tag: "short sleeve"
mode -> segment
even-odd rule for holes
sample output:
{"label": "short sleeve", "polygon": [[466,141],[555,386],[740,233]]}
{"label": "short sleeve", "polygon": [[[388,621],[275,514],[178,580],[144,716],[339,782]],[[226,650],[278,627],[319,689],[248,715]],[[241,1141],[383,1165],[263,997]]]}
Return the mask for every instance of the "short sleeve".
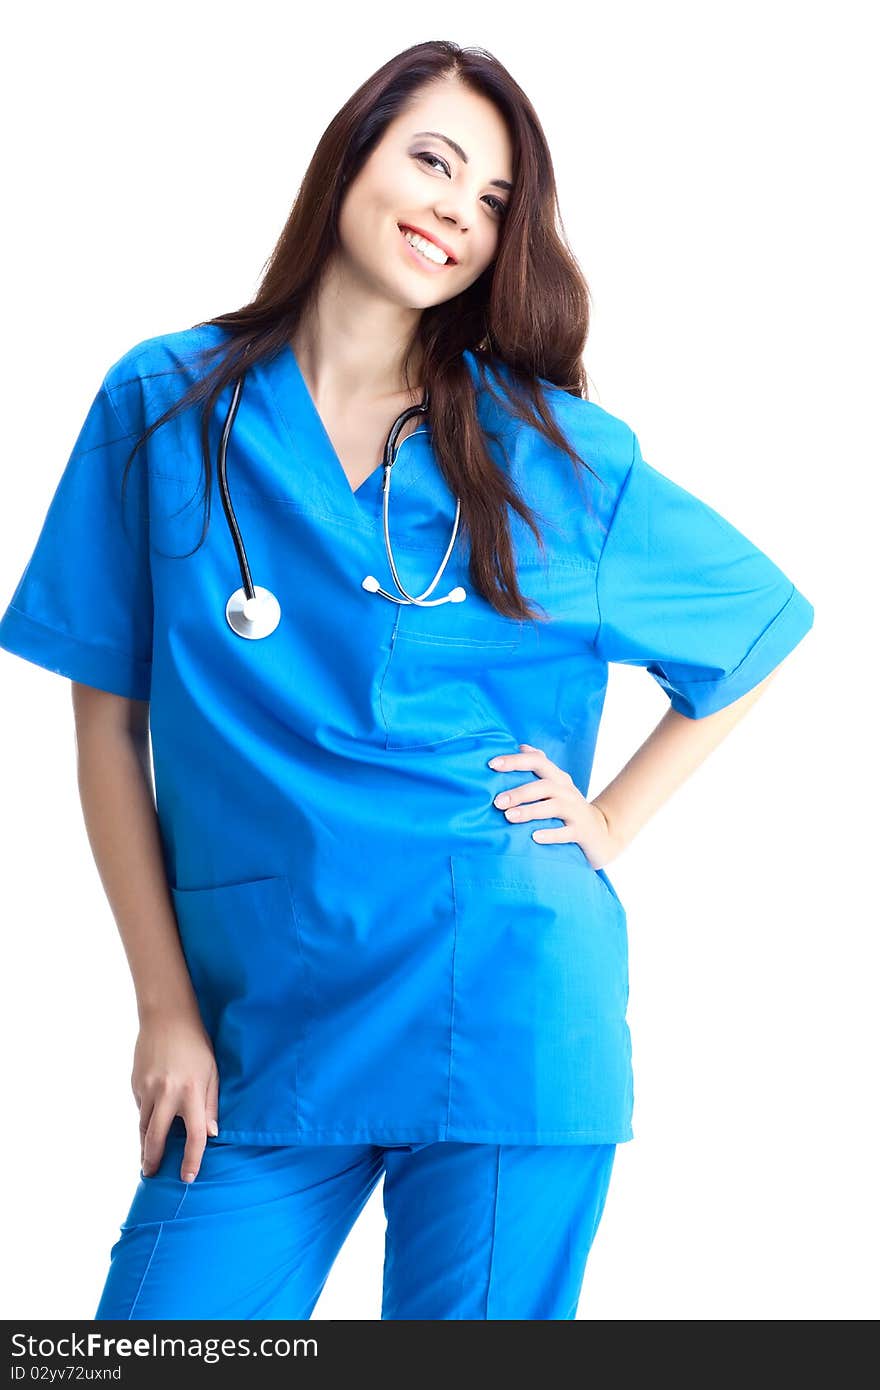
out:
{"label": "short sleeve", "polygon": [[123,474],[129,454],[141,432],[141,422],[126,421],[117,411],[106,376],[90,407],[53,496],[30,558],[0,622],[0,647],[69,679],[133,699],[149,700],[151,685],[152,627],[153,614],[150,572],[147,469],[139,464],[143,452],[135,455],[122,490]]}
{"label": "short sleeve", "polygon": [[814,609],[792,582],[762,551],[716,511],[643,460],[637,437],[633,435],[633,460],[619,493],[597,569],[599,625],[594,647],[606,662],[643,665],[671,698],[672,709],[691,718],[704,717],[730,704],[761,682],[811,629]]}

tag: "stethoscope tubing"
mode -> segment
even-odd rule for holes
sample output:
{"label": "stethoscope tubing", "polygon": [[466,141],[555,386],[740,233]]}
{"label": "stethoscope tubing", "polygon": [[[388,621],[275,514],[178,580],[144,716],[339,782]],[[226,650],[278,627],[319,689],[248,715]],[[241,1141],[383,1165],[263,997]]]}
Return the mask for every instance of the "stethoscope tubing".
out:
{"label": "stethoscope tubing", "polygon": [[[221,434],[218,453],[218,481],[223,509],[236,552],[243,585],[230,596],[226,606],[227,622],[237,635],[252,639],[268,636],[278,625],[281,614],[280,605],[272,592],[254,584],[244,544],[230,495],[227,472],[227,448],[240,403],[246,373],[242,373],[235,381],[234,389]],[[397,441],[404,425],[414,415],[428,413],[429,393],[425,387],[421,403],[406,408],[396,419],[389,430],[383,453],[383,529],[386,553],[392,577],[398,591],[398,596],[383,589],[372,574],[365,577],[362,587],[395,603],[434,606],[448,602],[462,602],[466,597],[466,591],[458,585],[446,596],[436,599],[429,598],[447,567],[459,529],[461,507],[460,498],[456,497],[455,517],[451,537],[440,566],[427,589],[420,595],[411,595],[403,585],[394,559],[389,520],[392,470],[397,456]]]}
{"label": "stethoscope tubing", "polygon": [[228,486],[226,462],[227,447],[239,406],[243,387],[244,375],[236,380],[233,395],[224,424],[219,447],[218,476],[221,498],[228,525],[235,547],[242,579],[242,584],[247,598],[251,599],[256,595],[244,545],[231,499]]}

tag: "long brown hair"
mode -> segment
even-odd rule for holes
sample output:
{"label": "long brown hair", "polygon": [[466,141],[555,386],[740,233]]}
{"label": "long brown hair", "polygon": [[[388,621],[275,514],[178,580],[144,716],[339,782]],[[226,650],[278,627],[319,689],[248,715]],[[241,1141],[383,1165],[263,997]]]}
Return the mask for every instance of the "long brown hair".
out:
{"label": "long brown hair", "polygon": [[451,492],[461,498],[461,529],[470,539],[470,582],[498,612],[513,618],[542,620],[519,589],[507,511],[510,506],[532,530],[543,553],[544,547],[534,513],[488,451],[478,417],[476,390],[462,353],[470,349],[485,383],[485,365],[495,360],[507,367],[507,411],[534,428],[578,465],[594,470],[572,450],[548,407],[539,377],[580,398],[589,396],[582,355],[589,328],[589,288],[561,230],[555,180],[547,142],[532,104],[507,70],[486,50],[433,40],[411,46],[385,63],[355,91],[328,125],[317,146],[254,299],[244,307],[200,322],[223,327],[231,337],[203,353],[203,365],[220,352],[221,360],[140,436],[129,457],[123,480],[136,451],[158,427],[197,401],[206,400],[200,425],[206,506],[201,545],[210,519],[211,473],[209,422],[218,395],[246,368],[285,349],[318,284],[326,260],[339,249],[338,214],[347,183],[354,178],[385,130],[426,83],[452,77],[491,100],[505,120],[513,148],[513,185],[494,263],[460,295],[423,311],[403,364],[407,381],[416,343],[420,345],[423,382],[430,391],[429,415],[434,455]]}

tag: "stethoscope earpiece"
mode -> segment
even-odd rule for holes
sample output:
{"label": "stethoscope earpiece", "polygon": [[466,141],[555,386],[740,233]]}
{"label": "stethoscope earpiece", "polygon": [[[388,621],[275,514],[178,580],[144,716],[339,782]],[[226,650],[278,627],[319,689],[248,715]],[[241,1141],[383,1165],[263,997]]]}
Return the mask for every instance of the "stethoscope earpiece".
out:
{"label": "stethoscope earpiece", "polygon": [[362,582],[362,587],[369,592],[378,593],[382,596],[394,602],[401,604],[413,603],[422,606],[434,606],[447,602],[458,603],[464,601],[468,595],[462,586],[457,586],[441,599],[428,600],[423,597],[409,599],[397,597],[381,588],[375,576],[367,575]]}
{"label": "stethoscope earpiece", "polygon": [[[242,392],[244,379],[244,373],[236,381],[233,395],[224,425],[219,448],[218,475],[222,501],[227,521],[236,549],[243,585],[231,595],[226,606],[226,618],[231,629],[239,636],[250,639],[259,639],[270,635],[279,625],[281,614],[280,603],[271,591],[253,584],[245,551],[229,493],[226,469],[226,450]],[[456,498],[456,513],[451,538],[440,567],[428,588],[419,596],[410,595],[401,584],[393,556],[389,525],[389,508],[392,470],[396,455],[396,444],[401,428],[412,415],[428,413],[429,392],[425,389],[421,403],[402,412],[389,430],[383,456],[383,523],[387,558],[399,597],[383,589],[374,575],[367,575],[362,582],[362,588],[396,603],[435,606],[448,602],[460,603],[467,598],[466,590],[458,585],[443,598],[429,599],[446,568],[458,533],[460,514],[460,498]]]}

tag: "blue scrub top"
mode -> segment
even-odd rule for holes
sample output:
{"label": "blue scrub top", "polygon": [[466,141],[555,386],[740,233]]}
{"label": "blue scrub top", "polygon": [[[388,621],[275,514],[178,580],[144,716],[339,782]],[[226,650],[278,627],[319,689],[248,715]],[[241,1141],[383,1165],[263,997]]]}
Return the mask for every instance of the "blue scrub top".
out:
{"label": "blue scrub top", "polygon": [[[122,512],[120,475],[134,440],[199,374],[195,351],[226,336],[213,324],[142,341],[112,365],[91,405],[25,571],[0,622],[0,646],[67,678],[149,703],[160,839],[184,952],[219,1068],[219,1142],[385,1144],[447,1140],[529,1144],[620,1143],[633,1137],[626,913],[606,872],[593,870],[578,844],[538,844],[531,832],[558,819],[509,824],[492,799],[532,774],[495,772],[486,761],[525,742],[540,747],[587,793],[610,662],[643,665],[687,718],[711,715],[757,685],[812,627],[813,607],[779,568],[716,511],[645,462],[632,429],[605,410],[543,381],[557,422],[601,483],[504,409],[504,368],[494,374],[495,400],[466,353],[491,454],[538,511],[548,564],[528,527],[510,514],[522,589],[550,615],[545,624],[502,617],[471,586],[461,532],[437,593],[462,583],[468,599],[431,608],[393,604],[361,587],[368,573],[393,590],[383,542],[381,466],[353,493],[289,347],[249,371],[227,454],[228,483],[254,580],[278,596],[282,622],[266,640],[243,640],[226,624],[225,603],[242,581],[217,486],[216,450],[233,387],[226,387],[212,417],[211,523],[202,547],[200,403],[156,431],[132,463]],[[392,542],[403,584],[417,594],[432,580],[450,538],[455,502],[436,465],[427,422],[400,444],[391,497]]]}

